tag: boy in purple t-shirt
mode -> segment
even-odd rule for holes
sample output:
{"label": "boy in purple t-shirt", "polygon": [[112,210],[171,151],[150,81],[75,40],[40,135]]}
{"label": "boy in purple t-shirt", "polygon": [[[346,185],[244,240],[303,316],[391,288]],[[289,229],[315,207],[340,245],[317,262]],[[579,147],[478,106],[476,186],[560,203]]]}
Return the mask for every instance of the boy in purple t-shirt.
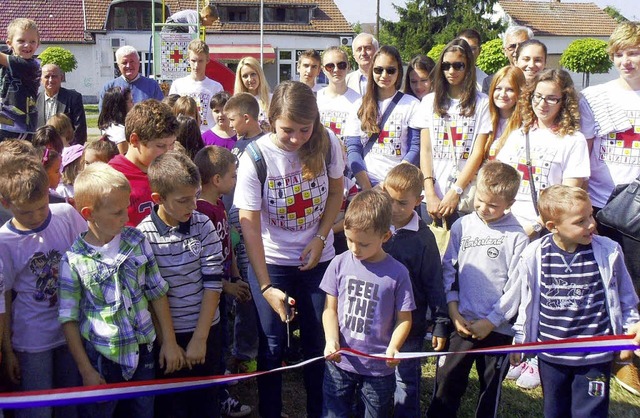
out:
{"label": "boy in purple t-shirt", "polygon": [[327,269],[320,286],[327,294],[323,316],[323,321],[326,343],[324,353],[327,358],[323,387],[323,416],[349,416],[358,390],[363,398],[367,416],[390,416],[395,388],[394,367],[400,362],[393,360],[384,361],[350,356],[342,357],[334,352],[341,348],[350,348],[370,354],[382,354],[388,358],[395,358],[409,333],[412,322],[411,311],[415,309],[411,282],[406,268],[383,250],[382,244],[390,238],[391,212],[392,203],[388,195],[378,191],[369,190],[356,195],[346,211],[344,222],[345,234],[349,251],[335,257]]}

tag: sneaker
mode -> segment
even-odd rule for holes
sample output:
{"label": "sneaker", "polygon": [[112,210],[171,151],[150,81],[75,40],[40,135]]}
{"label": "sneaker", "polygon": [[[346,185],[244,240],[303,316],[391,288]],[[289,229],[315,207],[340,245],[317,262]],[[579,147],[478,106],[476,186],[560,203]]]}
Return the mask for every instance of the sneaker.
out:
{"label": "sneaker", "polygon": [[612,370],[614,379],[625,389],[636,396],[640,396],[640,372],[637,366],[632,362],[614,361],[613,370]]}
{"label": "sneaker", "polygon": [[507,381],[508,380],[516,380],[519,378],[526,367],[526,363],[527,362],[523,361],[521,363],[516,366],[511,365],[506,376]]}
{"label": "sneaker", "polygon": [[533,389],[541,385],[539,372],[538,367],[538,362],[537,357],[527,360],[526,365],[522,371],[521,374],[516,381],[516,385],[521,388],[526,389]]}
{"label": "sneaker", "polygon": [[244,417],[251,414],[252,410],[251,406],[242,404],[242,403],[230,395],[228,391],[225,390],[222,394],[226,398],[221,403],[221,415],[229,417]]}

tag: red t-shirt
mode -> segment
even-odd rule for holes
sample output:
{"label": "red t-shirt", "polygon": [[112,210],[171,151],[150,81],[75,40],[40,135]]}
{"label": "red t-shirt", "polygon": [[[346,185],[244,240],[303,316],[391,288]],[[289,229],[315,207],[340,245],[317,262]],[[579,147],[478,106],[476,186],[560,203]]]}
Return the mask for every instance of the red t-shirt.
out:
{"label": "red t-shirt", "polygon": [[230,228],[229,226],[226,211],[222,199],[219,199],[216,205],[214,205],[206,200],[198,199],[196,210],[208,216],[212,222],[217,233],[221,241],[223,249],[223,257],[224,277],[229,279],[231,272],[232,251],[231,244]]}
{"label": "red t-shirt", "polygon": [[130,183],[131,189],[130,203],[128,209],[129,220],[125,225],[135,227],[148,215],[149,215],[154,204],[151,198],[151,190],[147,174],[143,172],[134,164],[122,155],[118,155],[109,161],[109,165],[124,174]]}

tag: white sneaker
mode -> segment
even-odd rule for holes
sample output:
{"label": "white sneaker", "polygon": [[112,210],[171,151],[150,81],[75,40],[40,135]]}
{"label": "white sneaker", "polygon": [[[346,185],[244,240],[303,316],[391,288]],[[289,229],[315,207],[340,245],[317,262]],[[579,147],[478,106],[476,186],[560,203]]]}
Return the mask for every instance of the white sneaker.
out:
{"label": "white sneaker", "polygon": [[538,367],[538,361],[537,357],[534,357],[526,361],[526,365],[521,374],[516,381],[516,385],[521,388],[526,389],[533,389],[541,385],[539,372]]}
{"label": "white sneaker", "polygon": [[508,380],[517,380],[521,375],[523,371],[526,367],[526,361],[522,361],[521,363],[516,366],[511,365],[506,376],[507,381]]}
{"label": "white sneaker", "polygon": [[242,404],[236,399],[230,395],[228,391],[224,390],[221,394],[227,397],[221,403],[221,415],[229,417],[244,417],[251,414],[252,410],[251,406]]}

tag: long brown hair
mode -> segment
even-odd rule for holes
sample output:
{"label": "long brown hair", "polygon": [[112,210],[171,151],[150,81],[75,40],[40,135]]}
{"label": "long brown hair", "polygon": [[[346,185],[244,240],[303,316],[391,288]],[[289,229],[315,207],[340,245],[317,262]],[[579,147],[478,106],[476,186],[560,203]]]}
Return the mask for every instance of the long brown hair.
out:
{"label": "long brown hair", "polygon": [[[521,102],[519,100],[526,85],[526,81],[523,72],[517,67],[509,65],[504,67],[497,72],[494,76],[489,89],[489,106],[492,130],[485,147],[487,153],[495,141],[497,141],[495,150],[497,154],[503,146],[511,132],[520,128],[522,124]],[[500,82],[506,78],[516,94],[516,104],[511,115],[507,121],[506,125],[499,138],[495,137],[498,128],[500,117],[499,110],[495,103],[493,96],[496,88]]]}
{"label": "long brown hair", "polygon": [[519,99],[522,113],[522,125],[525,132],[529,131],[537,121],[537,117],[533,110],[532,98],[538,84],[542,82],[551,82],[556,84],[560,89],[562,94],[562,98],[559,104],[561,108],[554,122],[554,131],[558,136],[572,135],[580,129],[580,118],[578,97],[572,80],[569,74],[565,70],[557,69],[547,69],[538,73],[536,77],[526,89]]}
{"label": "long brown hair", "polygon": [[397,78],[394,86],[397,92],[401,87],[403,79],[403,66],[401,57],[399,52],[395,47],[383,44],[373,56],[368,74],[367,85],[366,91],[362,99],[362,103],[357,113],[358,117],[361,122],[361,127],[362,131],[369,135],[380,132],[379,121],[380,116],[378,107],[379,95],[379,88],[373,78],[373,70],[376,59],[381,55],[386,55],[394,59],[398,70]]}
{"label": "long brown hair", "polygon": [[462,90],[462,94],[459,101],[462,116],[469,117],[475,114],[475,105],[477,93],[476,86],[475,59],[472,51],[467,42],[463,39],[457,38],[450,42],[443,50],[439,58],[433,71],[433,89],[435,93],[434,104],[434,111],[442,117],[448,114],[448,112],[451,100],[448,95],[449,89],[449,84],[442,69],[442,64],[444,59],[444,55],[449,52],[462,52],[466,60]]}
{"label": "long brown hair", "polygon": [[296,123],[304,124],[313,123],[313,129],[310,139],[296,152],[301,162],[303,179],[309,180],[319,176],[325,168],[325,157],[330,146],[327,132],[320,120],[320,116],[315,95],[309,87],[303,83],[291,80],[280,83],[275,89],[269,109],[269,122],[274,133],[277,119],[285,117]]}

